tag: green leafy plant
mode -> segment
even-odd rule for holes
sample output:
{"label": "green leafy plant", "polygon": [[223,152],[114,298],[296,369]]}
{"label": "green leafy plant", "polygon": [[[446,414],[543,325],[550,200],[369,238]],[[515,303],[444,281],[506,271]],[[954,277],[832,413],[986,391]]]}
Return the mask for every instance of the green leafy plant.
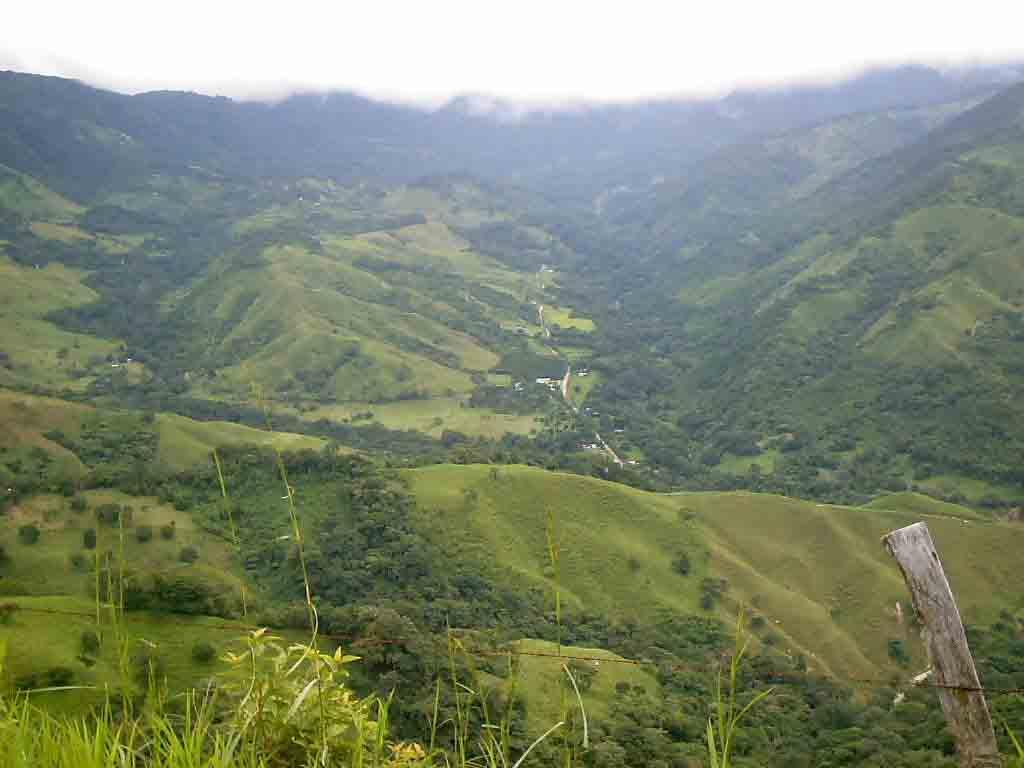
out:
{"label": "green leafy plant", "polygon": [[241,653],[228,653],[225,658],[237,672],[224,688],[234,701],[235,729],[245,735],[251,748],[271,766],[308,765],[307,758],[315,756],[317,765],[375,765],[384,762],[388,749],[385,742],[388,701],[358,697],[347,684],[349,673],[346,667],[359,657],[344,654],[339,648],[333,655],[299,644],[285,645],[280,638],[258,629],[246,637],[247,649]]}

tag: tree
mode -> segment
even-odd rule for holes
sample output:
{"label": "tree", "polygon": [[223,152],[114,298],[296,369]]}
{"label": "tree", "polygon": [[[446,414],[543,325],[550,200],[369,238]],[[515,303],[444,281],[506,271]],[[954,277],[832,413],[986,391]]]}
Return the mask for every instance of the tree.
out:
{"label": "tree", "polygon": [[199,664],[210,664],[216,657],[216,650],[214,646],[208,642],[204,641],[199,641],[193,645],[191,653],[193,661]]}
{"label": "tree", "polygon": [[30,523],[21,526],[18,530],[18,536],[21,543],[28,545],[32,545],[39,541],[41,533],[39,528],[35,525]]}
{"label": "tree", "polygon": [[100,649],[100,640],[99,636],[95,631],[87,629],[82,632],[80,638],[80,646],[82,654],[86,656],[95,657],[98,653]]}
{"label": "tree", "polygon": [[173,540],[176,534],[176,530],[174,520],[161,527],[161,537],[165,540]]}
{"label": "tree", "polygon": [[86,498],[80,494],[77,494],[71,500],[70,507],[73,512],[80,514],[87,510],[88,506]]}
{"label": "tree", "polygon": [[135,533],[136,538],[139,543],[145,543],[151,540],[153,536],[153,528],[149,525],[141,525],[136,528]]}
{"label": "tree", "polygon": [[199,558],[199,552],[194,546],[187,546],[182,548],[179,554],[179,558],[181,562],[190,564],[196,562]]}
{"label": "tree", "polygon": [[95,549],[97,542],[97,534],[95,528],[88,528],[83,533],[83,547],[90,550]]}

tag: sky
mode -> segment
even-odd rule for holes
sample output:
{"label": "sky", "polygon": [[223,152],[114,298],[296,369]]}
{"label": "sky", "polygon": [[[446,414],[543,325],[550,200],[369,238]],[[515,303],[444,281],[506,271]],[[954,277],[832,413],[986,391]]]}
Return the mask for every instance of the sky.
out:
{"label": "sky", "polygon": [[52,2],[7,0],[0,26],[0,69],[59,75],[126,92],[171,88],[239,98],[277,98],[295,90],[345,89],[380,98],[435,105],[461,93],[483,94],[515,102],[546,104],[586,101],[627,101],[678,96],[712,96],[740,87],[835,80],[875,66],[913,62],[943,66],[1024,58],[1024,2],[1009,0],[754,0],[628,0],[508,0],[499,3],[488,0],[335,0],[331,2],[235,2],[231,0],[109,0]]}

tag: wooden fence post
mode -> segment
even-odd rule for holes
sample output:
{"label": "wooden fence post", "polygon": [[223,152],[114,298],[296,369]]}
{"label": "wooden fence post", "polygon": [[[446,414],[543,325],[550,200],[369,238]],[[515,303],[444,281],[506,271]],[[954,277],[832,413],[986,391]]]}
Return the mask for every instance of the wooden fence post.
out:
{"label": "wooden fence post", "polygon": [[1002,764],[990,716],[954,597],[944,572],[927,525],[922,522],[891,532],[882,539],[899,566],[911,593],[913,605],[923,626],[922,635],[934,673],[934,680],[946,720],[955,740],[962,768],[999,768]]}

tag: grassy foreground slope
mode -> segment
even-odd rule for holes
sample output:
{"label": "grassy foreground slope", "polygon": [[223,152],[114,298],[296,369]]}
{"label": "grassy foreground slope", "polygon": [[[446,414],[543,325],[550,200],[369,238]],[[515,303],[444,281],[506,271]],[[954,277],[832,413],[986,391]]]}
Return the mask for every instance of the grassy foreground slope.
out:
{"label": "grassy foreground slope", "polygon": [[[555,573],[548,553],[548,531],[553,529],[560,548],[558,574],[563,601],[586,609],[649,623],[665,613],[700,613],[705,579],[727,579],[723,600],[713,610],[724,617],[740,602],[766,621],[759,633],[762,641],[805,656],[811,668],[840,675],[868,675],[894,666],[887,653],[889,640],[903,640],[922,661],[915,633],[897,615],[897,601],[907,611],[909,598],[897,569],[880,544],[882,534],[922,518],[914,508],[885,510],[823,505],[764,494],[736,493],[651,494],[602,481],[523,467],[436,466],[406,473],[419,504],[418,522],[450,557],[474,560],[484,572],[500,573],[511,582],[553,590]],[[1014,560],[1024,542],[1024,531],[1010,524],[961,521],[969,512],[954,516],[928,518],[966,622],[993,622],[1001,609],[1018,609]],[[691,571],[684,577],[673,565],[681,551],[688,555]],[[903,502],[895,496],[886,505],[896,507]]]}
{"label": "grassy foreground slope", "polygon": [[[246,630],[242,624],[199,615],[218,605],[223,609],[240,603],[242,584],[230,545],[196,526],[191,515],[153,497],[131,496],[115,490],[87,490],[75,499],[81,507],[62,495],[38,494],[10,505],[0,519],[0,601],[4,606],[0,642],[7,650],[0,687],[23,690],[72,685],[73,689],[31,695],[33,702],[61,711],[79,713],[86,706],[102,703],[111,691],[144,689],[146,663],[151,663],[172,691],[179,691],[223,669],[217,659],[228,644],[236,643]],[[126,612],[115,621],[115,601],[107,600],[108,588],[117,596],[122,582],[126,605],[141,605],[139,594],[160,595],[161,604]],[[117,504],[125,521],[123,538],[117,525],[97,520],[97,511]],[[209,647],[208,655],[197,658],[193,652],[200,643]],[[84,638],[95,632],[99,647],[87,647]],[[168,600],[177,601],[177,611],[167,613]],[[30,527],[37,532],[32,540],[22,534]],[[97,579],[100,587],[101,602],[94,601]]]}
{"label": "grassy foreground slope", "polygon": [[[93,601],[69,596],[22,597],[13,600],[19,607],[9,623],[0,625],[0,641],[6,645],[4,686],[54,668],[67,667],[73,672],[72,682],[78,689],[32,694],[31,701],[52,711],[80,714],[87,706],[102,704],[109,692],[131,686],[136,669],[128,658],[125,665],[120,657],[122,649],[113,627],[108,625],[103,633],[103,643],[95,661],[87,666],[80,662],[82,633],[96,630]],[[229,647],[237,645],[243,629],[231,630],[223,619],[200,616],[168,615],[134,612],[126,615],[122,632],[129,656],[138,654],[140,649],[147,649],[164,674],[170,691],[185,690],[202,678],[225,672],[226,665],[217,658]],[[216,656],[208,662],[199,662],[192,657],[193,648],[202,642],[213,647]]]}

